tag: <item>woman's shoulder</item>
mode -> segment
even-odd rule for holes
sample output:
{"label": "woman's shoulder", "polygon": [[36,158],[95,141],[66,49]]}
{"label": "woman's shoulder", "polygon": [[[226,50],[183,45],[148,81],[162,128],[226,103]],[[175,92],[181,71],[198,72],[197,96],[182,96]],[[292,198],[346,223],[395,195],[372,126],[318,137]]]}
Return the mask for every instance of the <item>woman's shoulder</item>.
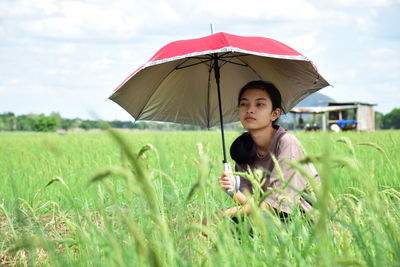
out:
{"label": "woman's shoulder", "polygon": [[283,153],[295,154],[302,153],[302,148],[299,141],[298,140],[293,134],[284,129],[280,130],[279,128],[278,133],[280,134],[279,138],[277,142],[277,152],[278,154]]}
{"label": "woman's shoulder", "polygon": [[292,134],[282,127],[280,126],[277,131],[276,133],[278,138],[277,142],[280,144],[297,144],[298,146],[299,142],[298,139]]}

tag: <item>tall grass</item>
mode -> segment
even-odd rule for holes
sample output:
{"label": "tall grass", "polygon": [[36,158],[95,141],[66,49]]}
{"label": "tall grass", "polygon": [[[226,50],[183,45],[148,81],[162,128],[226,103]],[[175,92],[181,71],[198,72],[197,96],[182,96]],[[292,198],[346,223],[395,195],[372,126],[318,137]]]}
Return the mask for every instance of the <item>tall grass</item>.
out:
{"label": "tall grass", "polygon": [[[321,133],[297,133],[307,153],[306,161],[314,161],[321,176],[322,183],[315,195],[314,224],[297,214],[289,224],[283,224],[274,216],[258,207],[259,202],[253,202],[252,215],[243,217],[236,225],[230,219],[213,216],[217,211],[234,204],[218,186],[217,180],[221,170],[220,141],[218,132],[147,132],[121,133],[112,131],[107,133],[68,134],[64,137],[51,134],[17,133],[0,133],[0,262],[4,265],[97,266],[219,266],[223,265],[246,266],[315,266],[355,266],[400,266],[400,208],[399,155],[398,142],[400,133],[393,131],[369,133],[346,133],[325,135]],[[229,144],[238,134],[231,132],[227,136]],[[209,218],[207,228],[200,223],[203,217]],[[301,170],[300,162],[291,165]]]}

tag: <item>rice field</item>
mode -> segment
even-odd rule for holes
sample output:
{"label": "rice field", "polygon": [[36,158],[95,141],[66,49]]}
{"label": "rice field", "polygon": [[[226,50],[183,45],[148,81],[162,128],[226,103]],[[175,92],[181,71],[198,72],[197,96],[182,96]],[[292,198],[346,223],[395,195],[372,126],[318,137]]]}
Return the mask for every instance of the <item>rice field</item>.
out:
{"label": "rice field", "polygon": [[[259,198],[253,199],[253,214],[242,218],[237,225],[227,218],[221,219],[214,216],[215,212],[235,204],[219,187],[218,180],[222,167],[222,156],[219,132],[124,132],[106,131],[58,135],[54,133],[0,133],[0,264],[6,266],[400,266],[400,131],[379,131],[371,133],[348,132],[335,134],[297,132],[296,135],[303,145],[307,155],[306,160],[314,162],[321,176],[322,184],[316,191],[313,224],[298,214],[287,224],[282,224],[277,218],[258,208]],[[227,145],[240,133],[227,132]],[[200,223],[203,217],[209,218],[207,228]],[[294,168],[301,169],[300,164],[294,164]]]}

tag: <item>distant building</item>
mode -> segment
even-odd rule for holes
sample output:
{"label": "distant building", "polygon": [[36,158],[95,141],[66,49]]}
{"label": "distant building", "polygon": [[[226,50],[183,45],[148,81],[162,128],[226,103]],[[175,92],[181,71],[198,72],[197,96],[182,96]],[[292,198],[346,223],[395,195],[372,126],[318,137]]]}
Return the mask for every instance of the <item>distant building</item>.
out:
{"label": "distant building", "polygon": [[[342,107],[347,106],[347,107],[351,106],[353,108],[348,108],[344,110],[340,110],[334,111],[329,112],[329,119],[328,124],[330,125],[340,123],[340,120],[356,120],[356,130],[361,131],[375,131],[375,119],[374,106],[377,104],[373,104],[358,102],[341,102],[343,103],[335,102],[330,102],[327,106],[334,107]],[[336,120],[335,117],[339,117]]]}
{"label": "distant building", "polygon": [[374,107],[376,104],[363,103],[359,102],[329,102],[328,106],[320,107],[303,107],[293,108],[290,112],[295,115],[295,129],[296,127],[296,114],[300,114],[299,122],[301,122],[301,114],[313,114],[315,122],[315,114],[322,114],[321,119],[321,126],[317,122],[315,125],[307,126],[304,128],[314,130],[322,128],[322,130],[333,129],[367,131],[375,131],[375,118]]}

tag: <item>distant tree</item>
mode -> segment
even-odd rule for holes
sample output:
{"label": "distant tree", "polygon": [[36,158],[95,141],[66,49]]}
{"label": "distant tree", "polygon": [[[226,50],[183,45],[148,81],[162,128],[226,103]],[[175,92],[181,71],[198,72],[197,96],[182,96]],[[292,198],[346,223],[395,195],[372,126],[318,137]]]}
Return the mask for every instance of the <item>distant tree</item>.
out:
{"label": "distant tree", "polygon": [[67,130],[72,129],[74,125],[74,121],[76,120],[72,119],[62,119],[60,123],[60,127],[65,130]]}
{"label": "distant tree", "polygon": [[5,114],[0,114],[0,131],[4,131],[6,127],[5,124]]}
{"label": "distant tree", "polygon": [[86,130],[91,129],[92,127],[92,123],[88,120],[83,120],[80,126],[82,128]]}
{"label": "distant tree", "polygon": [[114,128],[124,128],[122,127],[123,123],[123,122],[118,120],[114,120],[110,122],[111,127]]}
{"label": "distant tree", "polygon": [[83,120],[80,125],[80,127],[86,130],[98,128],[102,128],[101,121],[93,120]]}
{"label": "distant tree", "polygon": [[77,118],[75,118],[74,120],[73,118],[72,128],[77,128],[81,127],[81,125],[83,121]]}
{"label": "distant tree", "polygon": [[116,128],[123,128],[127,129],[130,128],[134,128],[134,123],[130,121],[123,121],[115,120],[110,122],[111,127]]}
{"label": "distant tree", "polygon": [[400,129],[400,108],[396,108],[384,116],[383,121],[383,125],[385,129]]}
{"label": "distant tree", "polygon": [[34,131],[35,129],[36,119],[36,115],[30,114],[32,115],[23,115],[17,116],[16,121],[16,130],[21,131]]}
{"label": "distant tree", "polygon": [[54,116],[51,116],[39,115],[36,120],[35,126],[35,130],[38,131],[44,132],[55,131],[56,127],[61,124],[58,118]]}
{"label": "distant tree", "polygon": [[383,129],[384,127],[384,114],[379,112],[375,111],[375,129]]}
{"label": "distant tree", "polygon": [[132,129],[134,124],[132,121],[121,121],[120,123],[120,127],[118,128]]}
{"label": "distant tree", "polygon": [[60,123],[62,120],[61,114],[58,112],[51,112],[50,115],[51,116],[55,117]]}
{"label": "distant tree", "polygon": [[11,131],[17,130],[16,129],[16,118],[15,114],[11,112],[6,112],[8,113],[1,114],[0,117],[0,130]]}
{"label": "distant tree", "polygon": [[146,129],[146,125],[147,126],[145,122],[136,122],[133,124],[133,128],[136,129]]}
{"label": "distant tree", "polygon": [[162,123],[158,123],[155,125],[155,129],[160,130],[161,130],[165,128],[163,124]]}

